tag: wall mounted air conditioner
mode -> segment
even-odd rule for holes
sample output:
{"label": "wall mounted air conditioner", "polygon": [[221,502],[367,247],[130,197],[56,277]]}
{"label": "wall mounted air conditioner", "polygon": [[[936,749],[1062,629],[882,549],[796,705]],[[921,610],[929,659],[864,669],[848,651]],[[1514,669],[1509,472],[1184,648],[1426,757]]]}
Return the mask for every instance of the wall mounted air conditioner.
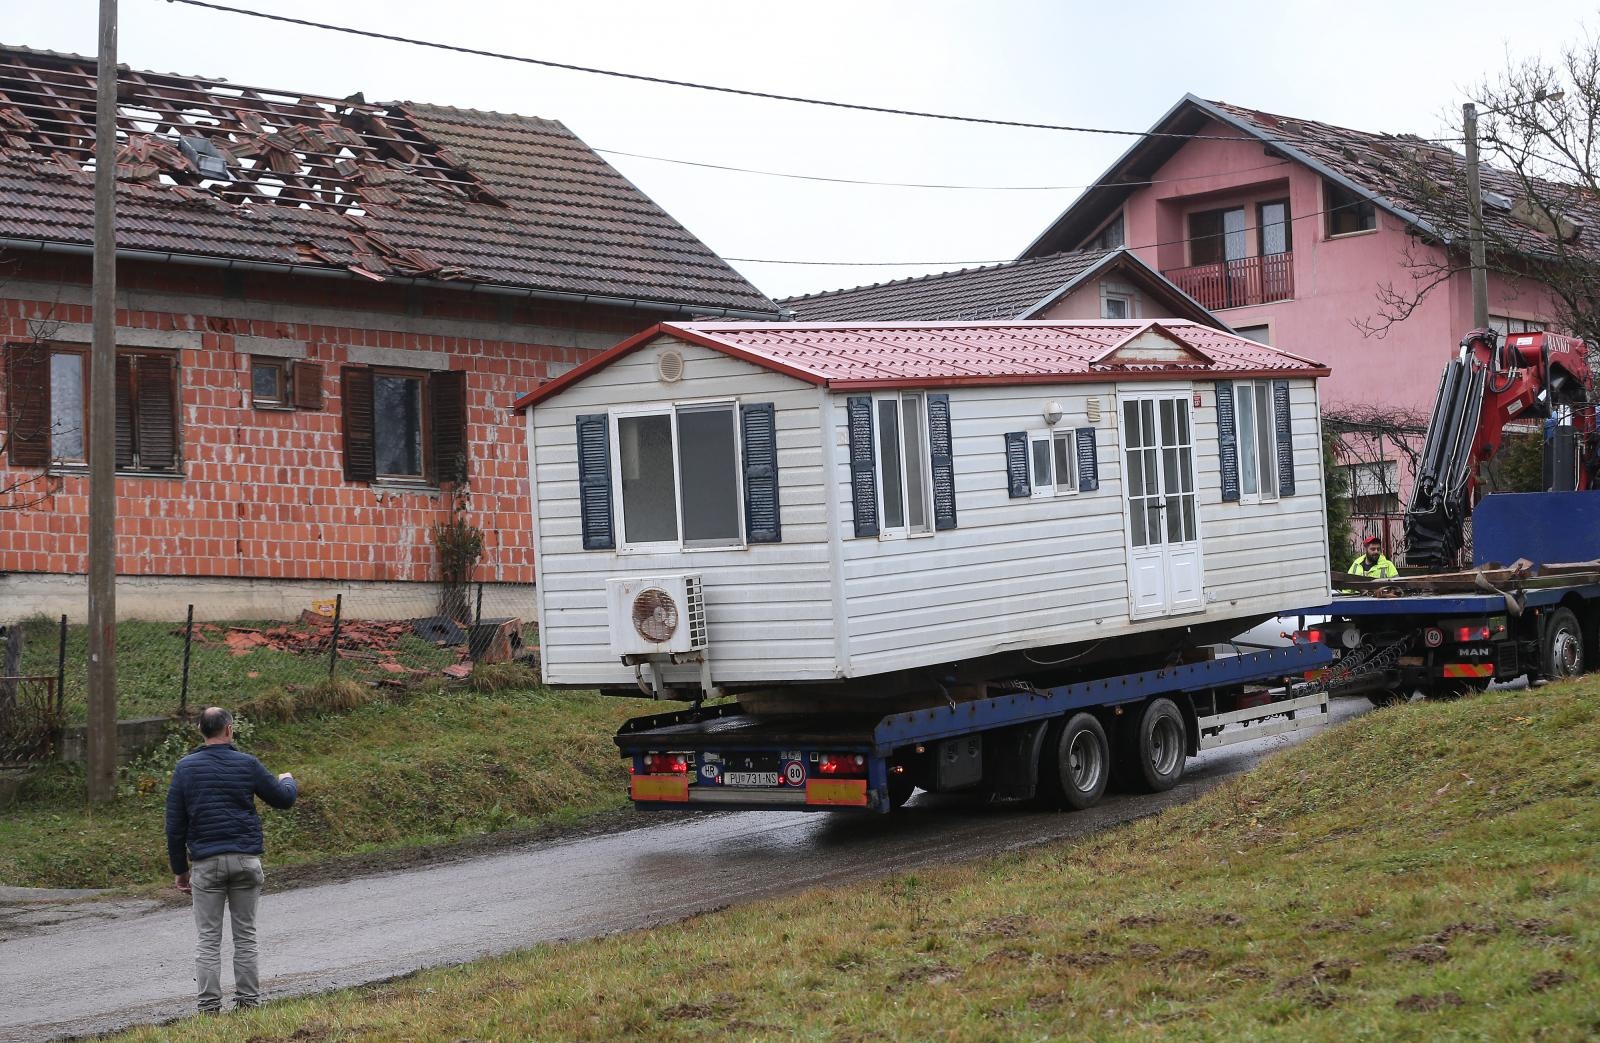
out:
{"label": "wall mounted air conditioner", "polygon": [[607,580],[607,601],[610,642],[612,653],[622,657],[704,652],[708,644],[704,599],[701,578],[697,573]]}

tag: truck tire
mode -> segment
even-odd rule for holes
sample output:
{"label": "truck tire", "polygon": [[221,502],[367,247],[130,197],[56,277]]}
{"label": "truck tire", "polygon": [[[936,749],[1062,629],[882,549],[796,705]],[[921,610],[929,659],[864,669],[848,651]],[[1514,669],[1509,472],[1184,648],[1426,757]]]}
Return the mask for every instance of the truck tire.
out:
{"label": "truck tire", "polygon": [[1563,607],[1552,613],[1546,622],[1540,648],[1540,665],[1544,677],[1552,680],[1580,676],[1587,668],[1584,653],[1583,634],[1576,617],[1571,610]]}
{"label": "truck tire", "polygon": [[1170,698],[1157,698],[1146,704],[1136,720],[1128,722],[1123,731],[1124,742],[1119,752],[1119,775],[1129,788],[1143,792],[1163,792],[1175,786],[1185,771],[1187,755],[1187,729],[1181,711]]}
{"label": "truck tire", "polygon": [[1052,722],[1046,734],[1040,761],[1036,803],[1046,808],[1082,810],[1095,805],[1104,794],[1110,773],[1110,753],[1105,731],[1098,719],[1089,713],[1078,712],[1065,719]]}

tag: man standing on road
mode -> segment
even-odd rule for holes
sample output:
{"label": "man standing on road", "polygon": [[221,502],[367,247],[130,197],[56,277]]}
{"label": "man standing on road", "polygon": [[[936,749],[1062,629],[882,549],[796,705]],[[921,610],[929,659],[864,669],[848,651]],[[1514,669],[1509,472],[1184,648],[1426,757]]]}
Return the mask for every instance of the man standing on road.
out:
{"label": "man standing on road", "polygon": [[288,772],[274,778],[259,760],[235,748],[232,713],[212,706],[201,713],[199,726],[205,741],[176,765],[166,801],[166,832],[170,862],[178,890],[191,895],[198,936],[196,967],[199,1011],[212,1014],[221,1010],[220,948],[224,907],[233,925],[235,1008],[255,1007],[259,1002],[255,913],[264,877],[260,860],[264,850],[262,827],[254,802],[257,796],[279,810],[291,807],[297,798],[297,785]]}

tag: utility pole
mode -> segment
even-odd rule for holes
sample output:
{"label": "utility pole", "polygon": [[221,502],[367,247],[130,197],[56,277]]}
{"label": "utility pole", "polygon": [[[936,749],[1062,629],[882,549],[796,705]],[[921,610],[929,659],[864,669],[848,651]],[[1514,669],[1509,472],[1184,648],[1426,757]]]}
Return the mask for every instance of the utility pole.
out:
{"label": "utility pole", "polygon": [[1473,300],[1473,329],[1488,327],[1488,301],[1484,223],[1479,176],[1479,162],[1477,132],[1477,112],[1475,104],[1468,102],[1463,105],[1466,171],[1470,228],[1470,242],[1471,284]]}
{"label": "utility pole", "polygon": [[90,513],[88,599],[88,795],[92,802],[108,801],[114,796],[117,764],[115,541],[115,203],[117,79],[117,0],[99,0],[93,274],[93,322],[90,385]]}

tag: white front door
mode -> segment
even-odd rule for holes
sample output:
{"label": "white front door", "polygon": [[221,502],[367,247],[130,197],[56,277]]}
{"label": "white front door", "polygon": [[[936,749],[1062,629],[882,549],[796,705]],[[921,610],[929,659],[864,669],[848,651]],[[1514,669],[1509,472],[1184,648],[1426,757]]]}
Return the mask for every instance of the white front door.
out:
{"label": "white front door", "polygon": [[1187,393],[1123,399],[1122,409],[1125,481],[1130,558],[1130,616],[1140,618],[1196,610],[1203,606],[1202,577],[1203,573],[1195,494],[1193,432]]}

